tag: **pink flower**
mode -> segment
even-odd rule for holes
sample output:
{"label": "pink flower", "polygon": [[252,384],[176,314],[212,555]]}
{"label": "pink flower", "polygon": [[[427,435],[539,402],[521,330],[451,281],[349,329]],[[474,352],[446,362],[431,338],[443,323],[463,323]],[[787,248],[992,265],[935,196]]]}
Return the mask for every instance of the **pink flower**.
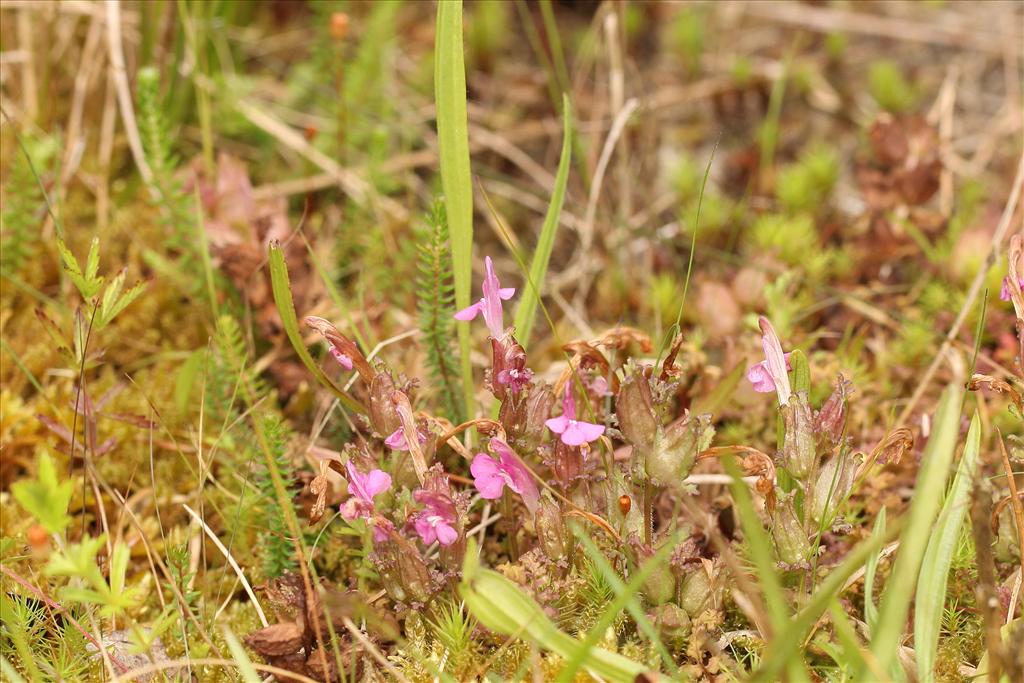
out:
{"label": "pink flower", "polygon": [[[769,371],[766,359],[749,367],[746,376],[753,386],[754,391],[762,393],[768,393],[776,391],[776,387]],[[785,353],[784,355],[787,370],[791,370],[790,357],[791,353]]]}
{"label": "pink flower", "polygon": [[605,426],[591,423],[576,419],[576,411],[575,400],[571,390],[571,386],[567,385],[563,401],[563,414],[556,418],[548,419],[544,424],[554,433],[559,434],[562,442],[570,446],[579,446],[596,440],[605,432]]}
{"label": "pink flower", "polygon": [[353,367],[353,362],[351,358],[338,349],[333,344],[329,344],[329,351],[333,358],[343,367],[347,370],[351,370]]}
{"label": "pink flower", "polygon": [[[523,348],[514,339],[505,337],[499,338],[492,337],[492,352],[494,377],[498,385],[506,387],[513,393],[519,393],[531,381],[533,373],[526,365],[526,354]],[[499,400],[504,400],[504,392],[495,387]]]}
{"label": "pink flower", "polygon": [[475,319],[478,313],[482,313],[492,337],[499,338],[504,334],[502,301],[510,299],[515,294],[515,288],[501,288],[499,281],[494,271],[491,257],[485,257],[485,263],[486,275],[482,285],[483,297],[477,302],[455,313],[454,317],[461,321],[469,321]]}
{"label": "pink flower", "polygon": [[[397,451],[408,451],[409,447],[402,427],[399,427],[386,438],[384,442],[390,449]],[[417,438],[421,444],[425,443],[428,438],[417,430]]]}
{"label": "pink flower", "polygon": [[[999,295],[999,300],[1006,302],[1011,301],[1010,277],[1007,276],[1002,279]],[[1024,293],[1024,279],[1019,279],[1018,284],[1018,289]]]}
{"label": "pink flower", "polygon": [[484,499],[496,499],[501,497],[505,486],[521,496],[528,509],[532,512],[536,509],[539,499],[539,492],[530,472],[510,447],[500,439],[491,439],[491,447],[498,455],[498,461],[484,453],[477,454],[472,463],[470,468],[474,478],[474,484]]}
{"label": "pink flower", "polygon": [[441,493],[421,489],[414,492],[414,499],[418,502],[424,504],[425,508],[413,517],[413,525],[424,544],[430,545],[436,541],[443,546],[449,546],[458,539],[458,532],[455,527],[457,520],[457,512],[454,504],[448,495]]}
{"label": "pink flower", "polygon": [[778,337],[769,320],[762,315],[759,319],[759,325],[762,331],[762,347],[764,351],[766,360],[752,366],[748,369],[747,378],[752,384],[755,391],[767,393],[774,390],[777,394],[780,405],[787,405],[792,392],[788,376],[788,370],[790,369],[789,354],[784,354]]}
{"label": "pink flower", "polygon": [[387,531],[386,524],[378,524],[374,516],[374,498],[391,487],[392,481],[390,475],[379,469],[374,469],[365,475],[357,471],[350,460],[346,465],[349,480],[348,489],[350,496],[340,508],[341,516],[349,522],[359,518],[369,520],[374,528],[374,538],[377,542],[387,539]]}
{"label": "pink flower", "polygon": [[609,388],[608,380],[603,376],[595,376],[590,383],[590,389],[597,397],[605,397],[613,395]]}

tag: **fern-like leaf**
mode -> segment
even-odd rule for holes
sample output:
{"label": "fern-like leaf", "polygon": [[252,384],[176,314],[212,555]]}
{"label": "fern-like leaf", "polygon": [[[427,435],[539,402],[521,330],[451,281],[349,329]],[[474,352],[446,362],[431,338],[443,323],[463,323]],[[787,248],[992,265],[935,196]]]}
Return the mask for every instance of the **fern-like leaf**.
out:
{"label": "fern-like leaf", "polygon": [[159,75],[155,68],[146,67],[139,70],[137,87],[138,109],[138,122],[145,156],[152,170],[153,177],[150,187],[155,205],[168,232],[168,246],[170,251],[178,255],[178,279],[192,296],[202,295],[205,275],[199,250],[200,246],[195,238],[197,229],[194,199],[183,190],[180,180],[175,176],[180,163],[173,151],[173,139],[165,116],[159,91]]}
{"label": "fern-like leaf", "polygon": [[42,173],[54,157],[58,149],[55,139],[47,137],[40,138],[26,137],[24,141],[24,149],[13,156],[8,176],[3,184],[2,200],[0,204],[0,267],[7,273],[16,274],[22,266],[34,253],[41,233],[40,228],[46,214],[45,199],[35,172]]}
{"label": "fern-like leaf", "polygon": [[265,579],[275,578],[295,568],[295,561],[292,541],[288,535],[284,511],[280,510],[269,467],[274,467],[287,484],[290,480],[289,473],[291,469],[288,454],[288,444],[290,433],[283,419],[276,415],[268,414],[262,418],[259,425],[270,451],[271,461],[258,471],[256,484],[260,494],[260,527],[264,530],[260,533],[258,546],[262,555],[262,569]]}
{"label": "fern-like leaf", "polygon": [[448,418],[457,424],[463,420],[459,389],[459,367],[452,343],[454,336],[453,314],[454,310],[454,293],[447,221],[443,203],[435,202],[419,235],[418,244],[419,255],[417,285],[417,305],[419,313],[419,323],[427,355],[427,362]]}

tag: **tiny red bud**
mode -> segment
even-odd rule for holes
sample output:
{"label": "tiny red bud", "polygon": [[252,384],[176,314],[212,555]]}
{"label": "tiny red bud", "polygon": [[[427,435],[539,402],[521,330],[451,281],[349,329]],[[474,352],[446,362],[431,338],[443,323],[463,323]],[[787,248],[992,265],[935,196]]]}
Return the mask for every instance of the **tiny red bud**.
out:
{"label": "tiny red bud", "polygon": [[331,36],[336,40],[343,40],[348,36],[350,25],[349,16],[343,12],[335,12],[331,14],[329,27]]}
{"label": "tiny red bud", "polygon": [[619,508],[622,515],[628,514],[631,508],[631,499],[628,495],[624,494],[619,497],[618,502]]}

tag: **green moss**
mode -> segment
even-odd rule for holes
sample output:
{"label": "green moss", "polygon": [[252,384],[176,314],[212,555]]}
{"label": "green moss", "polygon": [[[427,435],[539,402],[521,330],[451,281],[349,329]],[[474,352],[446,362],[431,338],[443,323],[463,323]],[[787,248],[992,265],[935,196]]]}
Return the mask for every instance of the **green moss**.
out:
{"label": "green moss", "polygon": [[788,212],[821,211],[825,206],[839,176],[839,159],[835,149],[823,145],[815,145],[803,153],[798,161],[783,168],[779,174],[776,187],[776,194],[782,207]]}
{"label": "green moss", "polygon": [[877,60],[870,64],[868,70],[868,89],[871,95],[882,109],[895,113],[905,113],[915,106],[918,97],[913,87],[897,64],[888,60]]}

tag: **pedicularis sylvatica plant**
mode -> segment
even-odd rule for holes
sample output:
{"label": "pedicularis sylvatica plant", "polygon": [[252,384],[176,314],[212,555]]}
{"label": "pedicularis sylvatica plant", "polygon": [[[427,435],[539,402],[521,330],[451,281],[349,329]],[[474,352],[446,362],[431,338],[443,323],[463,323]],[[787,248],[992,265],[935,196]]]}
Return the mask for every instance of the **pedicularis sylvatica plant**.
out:
{"label": "pedicularis sylvatica plant", "polygon": [[[858,478],[877,460],[898,458],[912,443],[909,431],[897,430],[870,454],[853,453],[844,433],[851,383],[838,376],[831,394],[820,407],[809,403],[810,375],[807,359],[800,351],[787,352],[767,317],[759,318],[764,360],[748,368],[746,377],[756,391],[774,395],[778,413],[778,447],[773,455],[746,445],[713,445],[712,417],[678,410],[678,397],[687,372],[678,361],[683,336],[677,335],[662,360],[651,362],[651,340],[639,330],[618,326],[595,338],[563,345],[569,363],[553,383],[540,380],[531,368],[526,351],[503,321],[503,305],[514,297],[516,289],[502,286],[487,256],[480,300],[453,315],[458,321],[480,321],[487,327],[491,362],[484,384],[497,401],[496,419],[478,417],[458,425],[416,408],[415,382],[396,378],[382,361],[369,361],[354,342],[323,317],[306,317],[303,322],[325,338],[330,355],[344,371],[355,371],[361,384],[355,391],[365,409],[365,434],[336,454],[322,455],[321,469],[311,488],[320,496],[312,517],[323,514],[329,469],[346,478],[348,496],[339,509],[344,521],[367,534],[374,551],[370,557],[389,596],[400,605],[418,611],[455,588],[467,546],[470,512],[476,505],[496,506],[505,520],[507,557],[536,569],[540,584],[551,586],[585,558],[568,526],[572,519],[588,525],[613,553],[616,566],[636,568],[662,550],[671,559],[647,574],[641,593],[662,629],[686,629],[690,619],[721,599],[723,567],[701,554],[707,539],[683,520],[682,507],[695,490],[689,476],[699,460],[735,457],[762,502],[778,566],[794,584],[814,568],[822,534],[845,528],[839,512]],[[479,447],[469,449],[459,437],[472,427],[481,436]],[[534,592],[543,600],[543,585]]]}

